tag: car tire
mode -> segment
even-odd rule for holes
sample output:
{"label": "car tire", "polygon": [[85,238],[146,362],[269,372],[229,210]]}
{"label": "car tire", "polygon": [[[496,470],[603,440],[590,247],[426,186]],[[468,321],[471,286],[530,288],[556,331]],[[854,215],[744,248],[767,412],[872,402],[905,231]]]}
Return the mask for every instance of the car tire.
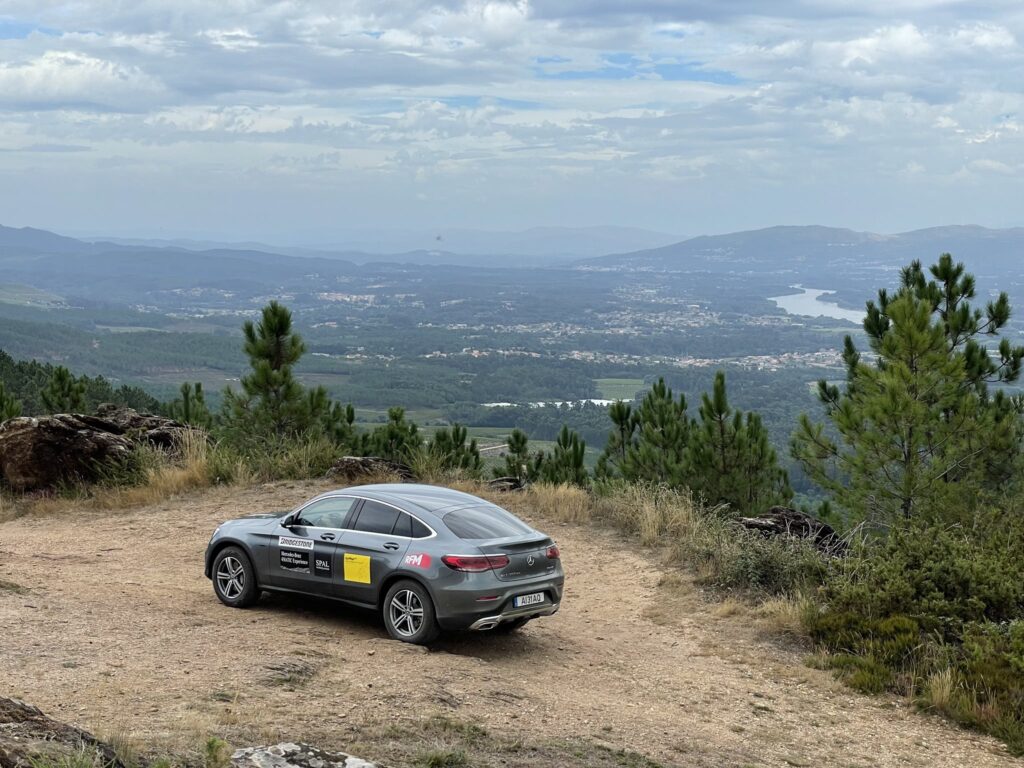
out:
{"label": "car tire", "polygon": [[425,587],[413,580],[402,580],[391,586],[384,599],[382,609],[383,621],[391,638],[404,642],[420,645],[428,644],[437,638],[440,634],[433,603]]}
{"label": "car tire", "polygon": [[519,618],[500,623],[494,628],[493,632],[496,634],[510,634],[515,632],[527,624],[532,619],[528,618]]}
{"label": "car tire", "polygon": [[227,547],[217,554],[212,567],[212,578],[215,594],[221,602],[230,607],[243,608],[250,606],[258,600],[261,591],[257,587],[254,568],[245,552],[237,547]]}

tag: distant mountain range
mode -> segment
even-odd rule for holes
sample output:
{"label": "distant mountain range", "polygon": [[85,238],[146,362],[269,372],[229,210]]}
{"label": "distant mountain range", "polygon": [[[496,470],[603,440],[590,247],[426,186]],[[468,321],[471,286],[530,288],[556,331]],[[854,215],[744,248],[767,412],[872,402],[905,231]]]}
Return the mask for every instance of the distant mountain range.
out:
{"label": "distant mountain range", "polygon": [[[613,227],[597,227],[580,230],[549,228],[517,233],[464,233],[463,245],[497,248],[500,240],[510,249],[506,252],[473,253],[434,249],[390,253],[274,247],[256,243],[228,244],[198,241],[145,241],[81,240],[38,229],[0,227],[0,264],[10,280],[55,273],[63,283],[80,274],[144,275],[151,281],[193,269],[195,278],[283,280],[287,275],[318,272],[335,276],[356,265],[400,264],[494,268],[574,266],[578,268],[790,274],[794,276],[841,276],[896,268],[916,258],[929,262],[948,250],[981,275],[1018,267],[1024,262],[1024,228],[988,229],[977,226],[946,226],[888,235],[819,226],[784,226],[712,236],[701,236],[657,247],[616,252],[614,247],[622,241],[666,237],[657,233]],[[552,254],[599,250],[600,237],[606,237],[604,255],[582,259]],[[80,256],[93,257],[83,263]]]}
{"label": "distant mountain range", "polygon": [[522,231],[494,232],[464,229],[431,231],[418,231],[391,229],[352,231],[330,242],[311,245],[271,245],[255,242],[236,243],[217,241],[177,239],[169,240],[105,238],[84,238],[132,246],[173,247],[194,250],[222,249],[267,251],[298,256],[340,257],[359,263],[380,260],[402,260],[406,263],[440,263],[436,259],[447,259],[443,263],[467,263],[485,267],[493,256],[530,257],[530,265],[592,257],[612,253],[654,248],[681,241],[681,236],[637,228],[612,226],[576,227],[537,227]]}
{"label": "distant mountain range", "polygon": [[663,247],[603,256],[580,263],[597,267],[681,271],[697,270],[717,272],[820,271],[836,272],[852,266],[859,271],[870,267],[887,268],[904,265],[917,258],[929,264],[943,252],[949,252],[976,271],[995,271],[1024,264],[1024,228],[989,229],[978,226],[944,226],[888,235],[819,226],[778,226],[770,228],[712,236],[701,236]]}

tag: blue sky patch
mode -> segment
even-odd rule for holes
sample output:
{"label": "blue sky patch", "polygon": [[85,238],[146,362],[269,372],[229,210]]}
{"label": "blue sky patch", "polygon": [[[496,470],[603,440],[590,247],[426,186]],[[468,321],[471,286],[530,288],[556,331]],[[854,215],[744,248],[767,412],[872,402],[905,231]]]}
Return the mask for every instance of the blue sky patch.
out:
{"label": "blue sky patch", "polygon": [[539,79],[570,80],[619,80],[656,77],[666,81],[679,81],[706,82],[727,85],[739,84],[741,80],[731,72],[709,68],[700,62],[686,61],[668,57],[652,57],[642,58],[630,53],[617,52],[601,55],[602,66],[589,69],[551,69],[539,66],[534,70]]}
{"label": "blue sky patch", "polygon": [[32,22],[22,21],[14,19],[0,17],[0,40],[17,39],[25,39],[35,32],[51,36],[59,34],[57,30],[44,27]]}

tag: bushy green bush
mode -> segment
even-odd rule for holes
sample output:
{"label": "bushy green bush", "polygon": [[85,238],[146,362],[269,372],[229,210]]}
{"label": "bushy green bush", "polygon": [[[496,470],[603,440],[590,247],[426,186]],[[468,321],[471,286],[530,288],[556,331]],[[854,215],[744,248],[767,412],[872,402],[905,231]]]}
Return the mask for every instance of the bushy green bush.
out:
{"label": "bushy green bush", "polygon": [[937,633],[947,642],[959,642],[965,625],[974,622],[1004,622],[1024,617],[1024,559],[1015,536],[1004,532],[1000,535],[981,536],[976,532],[968,533],[958,526],[948,527],[914,525],[892,531],[884,541],[865,545],[839,564],[828,584],[826,598],[833,611],[856,613],[868,619],[883,619],[895,616],[911,616],[926,633]]}
{"label": "bushy green bush", "polygon": [[714,566],[709,572],[706,581],[723,588],[739,589],[776,595],[797,593],[821,585],[826,569],[825,560],[811,542],[793,537],[767,537],[759,533],[742,529],[729,521],[715,520],[708,527],[719,531],[718,535],[711,536],[696,544],[705,550],[696,552],[698,560]]}
{"label": "bushy green bush", "polygon": [[1024,564],[1018,527],[1012,524],[997,529],[965,531],[960,528],[916,525],[893,531],[883,541],[867,542],[833,568],[824,591],[825,609],[810,619],[807,627],[813,640],[825,651],[824,665],[840,673],[851,686],[868,693],[889,690],[916,697],[923,706],[945,714],[962,723],[1003,738],[1013,752],[1024,755]]}

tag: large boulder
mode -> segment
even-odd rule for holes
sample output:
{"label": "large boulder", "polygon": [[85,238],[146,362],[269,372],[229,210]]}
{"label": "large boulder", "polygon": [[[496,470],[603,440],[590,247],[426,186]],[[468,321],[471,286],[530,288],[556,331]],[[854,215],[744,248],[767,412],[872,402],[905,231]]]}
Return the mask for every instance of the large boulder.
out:
{"label": "large boulder", "polygon": [[75,414],[57,414],[49,416],[15,418],[0,424],[0,475],[16,492],[49,489],[66,482],[88,482],[97,479],[102,467],[124,458],[140,443],[171,450],[188,426],[168,417],[139,412],[127,407],[105,404],[99,407],[97,415]]}
{"label": "large boulder", "polygon": [[38,709],[15,699],[0,697],[0,768],[30,768],[37,761],[44,761],[50,764],[78,764],[73,759],[84,751],[94,756],[96,765],[112,768],[126,768],[111,746],[97,739],[91,734],[76,727],[58,722],[45,715]]}
{"label": "large boulder", "polygon": [[740,517],[738,523],[748,529],[758,531],[766,536],[787,536],[810,540],[820,552],[832,555],[843,555],[849,546],[830,525],[810,515],[788,507],[774,506],[758,517]]}
{"label": "large boulder", "polygon": [[189,429],[187,425],[165,416],[147,413],[141,413],[129,407],[107,403],[99,405],[95,417],[115,426],[126,436],[134,440],[143,441],[160,448],[172,448],[184,429]]}
{"label": "large boulder", "polygon": [[254,747],[235,751],[230,759],[234,768],[377,768],[377,764],[343,753],[326,751],[307,745],[287,742],[267,747]]}
{"label": "large boulder", "polygon": [[133,442],[115,425],[97,418],[75,414],[58,414],[44,417],[20,417],[0,423],[0,474],[15,491],[29,491],[52,488],[64,482],[94,481],[101,466],[128,457],[133,449]]}
{"label": "large boulder", "polygon": [[[56,721],[44,714],[37,708],[15,699],[0,697],[0,768],[29,768],[42,762],[50,765],[79,764],[78,757],[84,753],[93,758],[93,764],[105,768],[127,768],[111,746],[79,728]],[[236,750],[231,757],[232,768],[377,768],[376,764],[339,752],[331,752],[307,745],[287,742],[270,746],[254,747]]]}

